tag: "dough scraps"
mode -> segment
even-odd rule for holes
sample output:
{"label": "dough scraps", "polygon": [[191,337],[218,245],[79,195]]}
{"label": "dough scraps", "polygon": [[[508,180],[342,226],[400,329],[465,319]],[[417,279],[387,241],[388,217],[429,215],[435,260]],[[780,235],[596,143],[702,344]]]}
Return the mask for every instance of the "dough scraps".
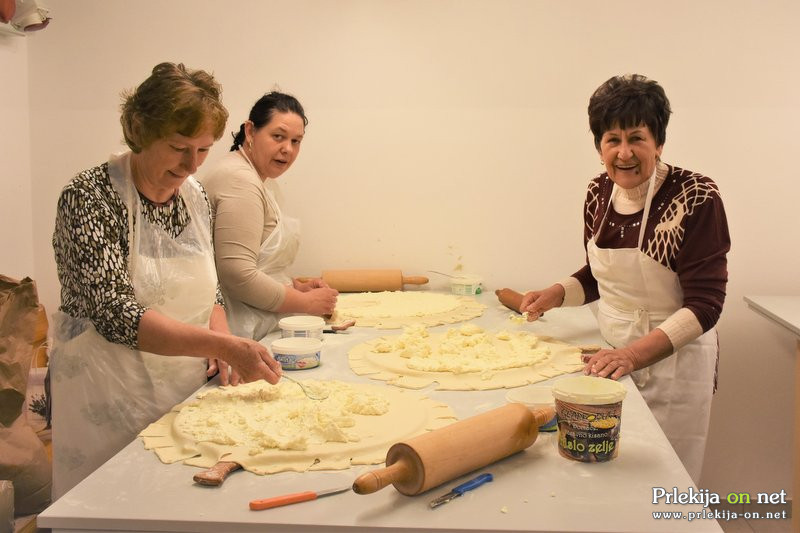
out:
{"label": "dough scraps", "polygon": [[471,297],[442,293],[414,291],[384,291],[382,292],[350,293],[339,295],[333,317],[334,321],[355,320],[357,326],[363,326],[390,329],[395,329],[417,323],[432,326],[455,323],[472,319],[480,316],[487,307]]}
{"label": "dough scraps", "polygon": [[445,333],[432,334],[422,325],[408,326],[401,335],[380,337],[355,346],[348,354],[351,369],[358,375],[364,375],[402,388],[421,389],[437,381],[439,390],[482,390],[517,387],[538,382],[563,374],[583,370],[580,349],[549,337],[537,336],[529,332],[487,331],[474,324],[466,324],[460,327],[448,329]]}
{"label": "dough scraps", "polygon": [[329,395],[324,401],[309,400],[296,384],[288,382],[271,385],[262,380],[238,386],[223,386],[200,393],[196,398],[178,405],[139,434],[146,449],[152,449],[163,463],[183,462],[188,465],[209,468],[220,461],[236,462],[246,470],[261,475],[286,471],[331,470],[347,469],[352,465],[383,463],[390,446],[394,443],[454,422],[456,418],[450,407],[418,393],[381,386],[333,381],[303,380],[304,385],[311,390],[324,389]]}

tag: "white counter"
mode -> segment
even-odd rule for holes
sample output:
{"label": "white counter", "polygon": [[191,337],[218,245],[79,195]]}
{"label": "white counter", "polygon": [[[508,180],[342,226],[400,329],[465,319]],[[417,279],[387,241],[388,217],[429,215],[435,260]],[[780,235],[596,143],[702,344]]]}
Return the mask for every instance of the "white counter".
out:
{"label": "white counter", "polygon": [[787,329],[797,337],[797,355],[795,361],[795,392],[794,437],[794,453],[792,501],[792,521],[793,531],[800,531],[800,458],[800,406],[800,296],[784,295],[761,295],[743,297],[750,308],[767,319]]}
{"label": "white counter", "polygon": [[[631,380],[622,380],[629,392],[623,404],[619,457],[607,463],[583,464],[559,456],[554,433],[544,433],[525,451],[415,497],[404,496],[390,486],[370,496],[347,492],[313,501],[262,511],[249,511],[248,501],[289,493],[350,485],[357,476],[376,467],[359,466],[343,471],[293,473],[259,476],[243,471],[233,473],[220,488],[195,486],[191,478],[198,469],[180,464],[165,465],[137,439],[39,516],[37,525],[59,531],[87,530],[201,532],[274,530],[284,532],[321,531],[471,531],[591,531],[604,532],[653,531],[722,531],[714,519],[655,519],[652,512],[703,512],[703,505],[652,504],[654,486],[685,493],[693,484]],[[515,326],[508,318],[510,312],[498,304],[493,294],[484,294],[478,298],[490,308],[475,322],[487,328],[526,329],[576,344],[600,342],[595,320],[587,307],[548,311],[543,321]],[[352,327],[348,332],[326,336],[321,367],[293,373],[296,377],[379,383],[356,375],[349,370],[346,353],[349,348],[372,337],[393,332]],[[463,392],[437,392],[431,387],[424,391],[435,399],[448,403],[461,419],[505,404],[506,390]],[[432,511],[427,502],[480,472],[492,472],[494,480]]]}
{"label": "white counter", "polygon": [[792,332],[798,337],[800,337],[800,296],[772,295],[768,296],[748,296],[743,298],[751,309],[757,312],[772,321],[777,323]]}

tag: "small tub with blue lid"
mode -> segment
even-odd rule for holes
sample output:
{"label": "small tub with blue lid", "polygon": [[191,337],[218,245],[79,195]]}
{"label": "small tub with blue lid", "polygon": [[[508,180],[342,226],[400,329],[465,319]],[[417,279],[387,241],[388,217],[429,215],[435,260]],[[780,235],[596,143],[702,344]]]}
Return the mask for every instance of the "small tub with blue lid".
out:
{"label": "small tub with blue lid", "polygon": [[274,340],[270,345],[273,356],[281,365],[284,370],[299,370],[313,368],[319,366],[321,359],[322,341],[316,338],[306,337],[286,337]]}

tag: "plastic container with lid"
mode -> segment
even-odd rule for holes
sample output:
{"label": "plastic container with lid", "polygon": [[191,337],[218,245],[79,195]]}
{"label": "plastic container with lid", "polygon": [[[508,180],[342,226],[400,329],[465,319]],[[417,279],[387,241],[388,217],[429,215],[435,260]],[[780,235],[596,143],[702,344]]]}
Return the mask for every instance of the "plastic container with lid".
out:
{"label": "plastic container with lid", "polygon": [[588,376],[576,376],[558,379],[553,386],[552,393],[555,400],[559,436],[558,445],[560,454],[567,458],[584,462],[605,462],[617,456],[618,452],[622,402],[627,392],[624,386],[616,381],[604,378]]}
{"label": "plastic container with lid", "polygon": [[479,276],[467,274],[453,276],[450,281],[451,285],[451,293],[458,295],[475,295],[481,293],[481,288],[482,278]]}
{"label": "plastic container with lid", "polygon": [[306,337],[284,337],[273,341],[270,346],[273,356],[281,365],[284,370],[298,370],[312,368],[319,366],[321,359],[322,341],[316,338]]}
{"label": "plastic container with lid", "polygon": [[[551,387],[547,386],[530,386],[526,387],[516,388],[509,391],[506,395],[506,401],[514,403],[520,403],[531,409],[550,408],[554,408],[554,400]],[[539,427],[539,431],[550,432],[555,432],[557,429],[557,418],[555,415],[543,425]]]}
{"label": "plastic container with lid", "polygon": [[282,318],[279,322],[282,337],[308,337],[322,339],[325,322],[321,317],[308,315],[296,315]]}

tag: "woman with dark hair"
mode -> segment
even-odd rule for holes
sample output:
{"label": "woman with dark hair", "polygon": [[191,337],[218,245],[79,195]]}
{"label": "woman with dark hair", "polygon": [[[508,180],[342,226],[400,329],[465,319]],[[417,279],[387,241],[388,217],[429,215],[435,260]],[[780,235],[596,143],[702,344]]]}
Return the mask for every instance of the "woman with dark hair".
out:
{"label": "woman with dark hair", "polygon": [[273,193],[268,186],[267,180],[276,179],[289,169],[298,156],[308,120],[299,101],[292,96],[278,92],[270,92],[261,97],[252,108],[247,119],[235,135],[232,149],[202,181],[208,194],[214,220],[214,236],[217,270],[225,299],[228,320],[233,334],[259,340],[276,328],[281,314],[299,313],[323,316],[333,313],[338,293],[319,278],[301,282],[288,276],[287,269],[294,261],[299,245],[299,222],[283,214]]}
{"label": "woman with dark hair", "polygon": [[222,384],[263,379],[276,384],[281,374],[280,366],[260,343],[230,335],[214,268],[209,204],[202,188],[192,175],[205,159],[211,146],[223,133],[228,114],[221,101],[221,88],[211,75],[201,70],[189,70],[181,64],[161,63],[137,89],[123,95],[121,125],[129,151],[111,156],[108,162],[82,172],[63,189],[58,202],[53,244],[61,289],[61,308],[54,316],[53,348],[50,367],[53,413],[54,497],[59,497],[130,442],[144,428],[195,391],[219,370]]}
{"label": "woman with dark hair", "polygon": [[715,327],[722,310],[727,287],[727,253],[731,247],[725,212],[716,184],[706,176],[665,163],[661,159],[671,107],[661,85],[640,75],[611,77],[593,93],[588,107],[590,127],[605,171],[590,181],[584,208],[584,242],[588,263],[570,277],[545,289],[526,293],[519,311],[528,313],[528,320],[536,320],[549,309],[598,301],[597,315],[601,334],[612,347],[584,357],[586,374],[616,379],[630,374],[694,481],[699,481],[710,415],[711,398],[716,388],[718,345]]}

